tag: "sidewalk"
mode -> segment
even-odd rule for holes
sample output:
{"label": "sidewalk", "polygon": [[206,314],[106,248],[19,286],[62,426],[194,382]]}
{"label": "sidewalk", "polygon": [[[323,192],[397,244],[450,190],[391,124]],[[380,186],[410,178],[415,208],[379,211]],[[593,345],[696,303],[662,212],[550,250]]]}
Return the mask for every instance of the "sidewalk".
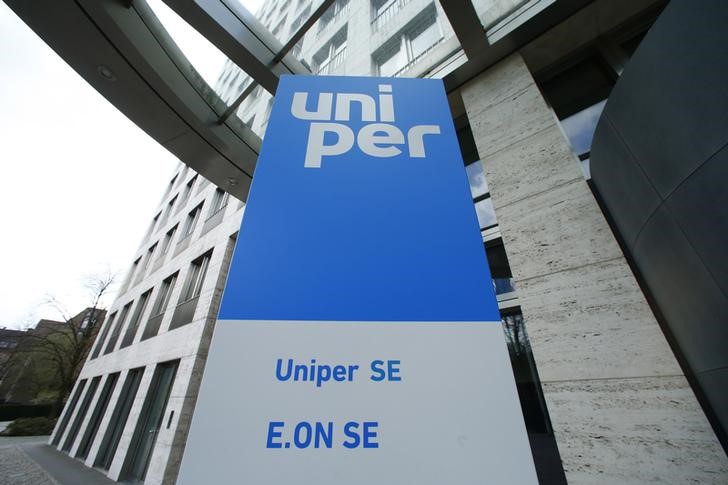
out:
{"label": "sidewalk", "polygon": [[48,436],[36,437],[0,437],[0,485],[107,485],[116,483],[97,471],[83,465],[80,461],[76,460],[48,445]]}

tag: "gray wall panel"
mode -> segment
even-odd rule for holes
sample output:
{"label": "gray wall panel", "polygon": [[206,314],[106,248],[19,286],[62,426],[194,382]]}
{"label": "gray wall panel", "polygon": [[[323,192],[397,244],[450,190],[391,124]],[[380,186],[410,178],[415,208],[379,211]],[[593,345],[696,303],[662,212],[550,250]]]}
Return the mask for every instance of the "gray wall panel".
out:
{"label": "gray wall panel", "polygon": [[676,351],[691,374],[724,447],[728,449],[728,390],[725,371],[728,365],[728,204],[728,68],[725,47],[728,43],[728,2],[717,0],[698,2],[673,0],[658,19],[637,50],[611,94],[596,131],[591,154],[591,170],[593,183],[650,295],[674,341]]}
{"label": "gray wall panel", "polygon": [[600,138],[593,141],[592,152],[599,153],[600,157],[606,161],[605,166],[601,167],[599,183],[603,185],[608,185],[613,191],[614,196],[604,201],[608,206],[610,212],[620,214],[619,218],[615,220],[621,235],[628,244],[633,244],[647,220],[662,202],[662,200],[635,159],[621,140],[613,125],[606,117],[602,117],[599,122]]}
{"label": "gray wall panel", "polygon": [[726,229],[728,218],[728,148],[726,147],[704,164],[675,191],[667,201],[668,207],[682,228],[685,235],[705,264],[708,270],[726,295],[728,295],[728,233]]}
{"label": "gray wall panel", "polygon": [[709,157],[725,144],[728,131],[728,97],[725,93],[728,82],[728,67],[726,63],[726,26],[728,22],[728,2],[721,0],[707,0],[700,2],[674,0],[668,6],[640,45],[611,95],[606,113],[623,135],[638,162],[648,174],[658,191],[664,198]]}
{"label": "gray wall panel", "polygon": [[728,365],[728,354],[725,350],[728,339],[728,301],[704,266],[668,209],[663,205],[647,223],[632,250],[633,256],[654,298],[659,302],[661,310],[686,359],[694,372],[698,372]]}

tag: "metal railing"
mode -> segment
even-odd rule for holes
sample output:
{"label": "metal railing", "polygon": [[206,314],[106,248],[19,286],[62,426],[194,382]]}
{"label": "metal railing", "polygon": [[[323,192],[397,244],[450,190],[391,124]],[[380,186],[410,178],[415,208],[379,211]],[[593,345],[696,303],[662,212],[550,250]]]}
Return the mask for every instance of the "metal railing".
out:
{"label": "metal railing", "polygon": [[320,66],[317,70],[316,75],[324,75],[333,74],[337,72],[339,67],[342,65],[346,56],[346,46],[341,51],[337,53],[334,57],[328,60]]}
{"label": "metal railing", "polygon": [[[331,24],[335,23],[344,13],[348,11],[349,6],[349,2],[347,1],[342,5],[340,5],[338,10],[332,16],[327,18],[323,16],[320,18],[317,32],[317,36],[321,33]],[[337,8],[338,2],[333,4],[330,8]]]}
{"label": "metal railing", "polygon": [[196,308],[199,295],[177,305],[173,314],[169,329],[171,330],[192,322]]}
{"label": "metal railing", "polygon": [[372,28],[372,32],[376,32],[392,20],[399,11],[412,0],[390,0],[389,4],[382,10],[378,13],[371,23]]}
{"label": "metal railing", "polygon": [[149,338],[153,337],[157,335],[163,319],[164,313],[159,314],[149,318],[142,335],[141,340],[145,340]]}
{"label": "metal railing", "polygon": [[415,57],[393,74],[389,77],[396,77],[406,71],[424,58],[435,48],[443,41],[444,37],[442,37],[434,43],[417,56]]}

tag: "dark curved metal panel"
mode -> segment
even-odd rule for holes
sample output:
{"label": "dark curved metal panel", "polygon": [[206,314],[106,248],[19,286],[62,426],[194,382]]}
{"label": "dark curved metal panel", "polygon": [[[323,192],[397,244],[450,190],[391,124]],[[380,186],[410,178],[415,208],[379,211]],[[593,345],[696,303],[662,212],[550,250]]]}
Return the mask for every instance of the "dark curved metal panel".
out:
{"label": "dark curved metal panel", "polygon": [[728,58],[725,51],[728,40],[728,2],[713,0],[698,2],[672,0],[644,39],[613,90],[597,127],[591,151],[592,181],[655,305],[670,338],[724,446],[728,446],[728,388],[725,384],[728,372],[728,168]]}

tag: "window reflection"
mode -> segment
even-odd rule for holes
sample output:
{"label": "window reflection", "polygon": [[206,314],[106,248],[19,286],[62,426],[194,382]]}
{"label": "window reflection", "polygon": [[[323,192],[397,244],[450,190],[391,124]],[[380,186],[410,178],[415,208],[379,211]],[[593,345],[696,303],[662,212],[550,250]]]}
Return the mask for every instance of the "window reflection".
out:
{"label": "window reflection", "polygon": [[477,217],[480,225],[481,230],[483,229],[487,229],[496,225],[497,225],[496,217],[492,203],[492,201],[489,197],[482,200],[478,201],[475,205]]}
{"label": "window reflection", "polygon": [[471,191],[473,198],[477,198],[486,194],[489,192],[488,186],[482,166],[480,162],[476,162],[466,166],[466,171]]}
{"label": "window reflection", "polygon": [[561,123],[568,138],[576,154],[580,156],[589,152],[591,148],[592,141],[596,127],[598,121],[604,108],[607,99],[605,99],[562,120]]}

